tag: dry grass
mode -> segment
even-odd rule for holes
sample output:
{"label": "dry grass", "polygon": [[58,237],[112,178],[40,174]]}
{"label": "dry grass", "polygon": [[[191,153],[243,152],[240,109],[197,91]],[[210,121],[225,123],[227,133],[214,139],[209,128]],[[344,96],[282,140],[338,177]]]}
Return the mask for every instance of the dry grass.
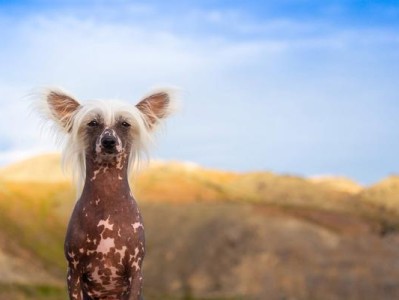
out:
{"label": "dry grass", "polygon": [[361,196],[362,200],[372,203],[378,206],[382,209],[399,213],[399,176],[392,176],[383,180],[371,187],[361,192]]}
{"label": "dry grass", "polygon": [[52,153],[35,157],[15,163],[0,170],[0,179],[2,178],[8,180],[22,182],[55,182],[68,181],[68,177],[63,174],[60,167],[60,155],[56,153]]}
{"label": "dry grass", "polygon": [[[389,178],[372,187],[364,189],[345,179],[309,179],[263,172],[241,174],[203,169],[197,166],[178,163],[155,163],[132,182],[143,212],[147,238],[147,255],[145,263],[145,292],[148,299],[255,299],[399,299],[399,289],[394,279],[399,277],[399,208],[399,177]],[[66,224],[74,203],[74,192],[70,184],[57,175],[60,170],[57,156],[45,156],[0,171],[3,178],[0,182],[0,254],[9,266],[2,271],[15,273],[0,278],[0,299],[65,299],[64,286],[65,261],[63,255],[63,241]],[[24,278],[19,284],[17,278]]]}
{"label": "dry grass", "polygon": [[350,179],[345,177],[329,176],[319,176],[317,177],[313,177],[309,178],[310,181],[324,186],[337,191],[344,192],[351,194],[356,194],[362,191],[363,190],[363,186],[362,186],[356,182]]}

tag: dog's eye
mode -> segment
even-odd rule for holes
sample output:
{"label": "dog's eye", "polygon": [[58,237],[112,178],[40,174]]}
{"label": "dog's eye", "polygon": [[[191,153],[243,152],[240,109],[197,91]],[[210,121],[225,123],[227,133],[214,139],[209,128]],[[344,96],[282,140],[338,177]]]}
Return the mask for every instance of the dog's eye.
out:
{"label": "dog's eye", "polygon": [[98,126],[98,122],[95,120],[91,120],[93,121],[90,121],[87,125],[91,127],[95,127]]}
{"label": "dog's eye", "polygon": [[130,127],[131,125],[125,121],[124,121],[120,124],[125,127]]}

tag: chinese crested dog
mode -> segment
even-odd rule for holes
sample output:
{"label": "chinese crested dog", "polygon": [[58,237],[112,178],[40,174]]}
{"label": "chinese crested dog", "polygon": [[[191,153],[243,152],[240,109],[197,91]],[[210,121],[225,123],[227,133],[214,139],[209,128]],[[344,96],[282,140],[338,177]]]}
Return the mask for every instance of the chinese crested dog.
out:
{"label": "chinese crested dog", "polygon": [[92,101],[81,103],[71,96],[59,90],[49,90],[45,95],[44,102],[45,116],[53,122],[64,138],[63,161],[72,168],[77,182],[78,198],[69,222],[65,240],[65,255],[68,262],[67,284],[70,299],[79,300],[110,299],[137,300],[142,299],[142,265],[145,253],[144,229],[140,212],[129,187],[129,177],[130,171],[138,161],[140,156],[145,153],[152,139],[153,130],[172,112],[173,103],[170,91],[164,90],[155,92],[145,97],[137,105],[115,101]]}

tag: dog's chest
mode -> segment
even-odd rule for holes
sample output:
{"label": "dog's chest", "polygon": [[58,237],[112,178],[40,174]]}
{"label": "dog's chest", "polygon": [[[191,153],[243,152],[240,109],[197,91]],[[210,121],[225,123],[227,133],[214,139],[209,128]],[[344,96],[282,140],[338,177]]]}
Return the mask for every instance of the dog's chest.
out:
{"label": "dog's chest", "polygon": [[[119,295],[126,292],[131,282],[131,278],[140,271],[145,252],[144,231],[141,216],[134,201],[125,202],[117,207],[100,206],[98,199],[93,199],[86,204],[78,202],[71,218],[65,242],[65,251],[70,267],[75,269],[82,273],[82,281],[88,294],[97,297],[107,295]],[[93,201],[97,201],[97,207],[92,207]]]}

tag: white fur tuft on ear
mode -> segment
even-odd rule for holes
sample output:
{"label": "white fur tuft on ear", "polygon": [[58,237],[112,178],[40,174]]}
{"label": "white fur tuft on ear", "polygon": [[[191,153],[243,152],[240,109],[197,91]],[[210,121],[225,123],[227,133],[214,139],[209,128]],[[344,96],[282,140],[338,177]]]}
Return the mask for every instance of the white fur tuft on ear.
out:
{"label": "white fur tuft on ear", "polygon": [[51,120],[61,129],[65,132],[70,132],[72,125],[73,121],[73,117],[76,113],[82,106],[74,98],[63,91],[59,89],[47,89],[41,93],[41,97],[40,103],[36,103],[35,108],[42,115],[43,119]]}
{"label": "white fur tuft on ear", "polygon": [[47,112],[47,117],[57,123],[61,128],[67,132],[71,132],[73,117],[80,108],[82,106],[74,98],[63,91],[59,89],[48,89],[44,94],[43,100],[48,109]]}
{"label": "white fur tuft on ear", "polygon": [[142,113],[146,123],[149,128],[152,129],[162,120],[169,116],[175,111],[177,107],[177,103],[176,98],[177,91],[172,89],[158,89],[153,91],[143,98],[136,106],[138,110]]}

